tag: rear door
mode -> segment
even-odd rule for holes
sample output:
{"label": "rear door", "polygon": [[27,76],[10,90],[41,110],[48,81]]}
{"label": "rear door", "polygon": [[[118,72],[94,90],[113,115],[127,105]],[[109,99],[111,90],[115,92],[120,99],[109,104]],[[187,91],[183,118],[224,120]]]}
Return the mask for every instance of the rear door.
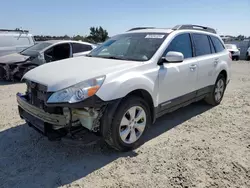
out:
{"label": "rear door", "polygon": [[197,95],[198,96],[202,95],[208,92],[209,92],[210,87],[207,87],[213,84],[214,75],[214,71],[216,64],[217,61],[218,63],[218,57],[213,46],[212,47],[211,42],[209,36],[205,34],[195,33],[191,33],[194,46],[195,55],[198,61],[198,77],[197,81],[196,90],[198,90]]}

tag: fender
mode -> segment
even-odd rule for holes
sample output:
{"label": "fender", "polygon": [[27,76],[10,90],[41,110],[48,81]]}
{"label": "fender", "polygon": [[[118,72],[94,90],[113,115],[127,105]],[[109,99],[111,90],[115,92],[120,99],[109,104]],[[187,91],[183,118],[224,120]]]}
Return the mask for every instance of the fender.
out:
{"label": "fender", "polygon": [[126,73],[113,80],[108,78],[107,77],[104,83],[100,89],[96,94],[96,95],[102,99],[102,100],[107,101],[113,100],[125,97],[128,94],[133,91],[140,89],[146,90],[151,96],[155,107],[158,105],[157,102],[158,77],[157,75],[158,75],[156,71],[153,71],[142,74],[140,74],[136,72],[132,72]]}
{"label": "fender", "polygon": [[227,74],[227,78],[226,83],[228,83],[231,78],[231,74],[230,69],[231,63],[229,64],[230,63],[226,63],[231,61],[226,60],[228,61],[226,62],[225,60],[222,60],[218,65],[216,68],[215,73],[216,75],[214,77],[214,83],[215,83],[217,78],[221,71],[225,70]]}

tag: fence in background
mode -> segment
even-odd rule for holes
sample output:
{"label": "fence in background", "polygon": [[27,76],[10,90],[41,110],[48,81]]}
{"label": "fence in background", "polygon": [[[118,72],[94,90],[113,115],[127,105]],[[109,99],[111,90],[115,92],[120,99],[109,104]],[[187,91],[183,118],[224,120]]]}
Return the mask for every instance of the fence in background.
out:
{"label": "fence in background", "polygon": [[240,54],[240,59],[242,60],[246,60],[246,55],[248,47],[250,47],[250,39],[249,41],[247,40],[243,41],[225,41],[225,44],[233,44],[237,45],[238,48],[240,48],[241,56]]}

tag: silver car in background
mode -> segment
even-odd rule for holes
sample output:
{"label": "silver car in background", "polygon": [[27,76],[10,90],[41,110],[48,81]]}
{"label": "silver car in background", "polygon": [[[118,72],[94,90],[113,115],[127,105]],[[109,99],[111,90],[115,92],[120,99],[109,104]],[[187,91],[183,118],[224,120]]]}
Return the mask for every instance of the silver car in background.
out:
{"label": "silver car in background", "polygon": [[4,29],[0,29],[0,56],[8,55],[8,54],[21,52],[23,50],[35,44],[35,41],[32,34],[28,33],[30,32],[26,30],[17,30],[19,29],[14,30]]}
{"label": "silver car in background", "polygon": [[49,40],[47,41],[40,42],[20,52],[13,53],[6,55],[0,57],[0,80],[15,81],[20,81],[23,75],[30,70],[34,68],[43,64],[61,60],[74,57],[83,56],[87,54],[97,46],[91,43],[69,40]]}
{"label": "silver car in background", "polygon": [[233,61],[234,60],[239,60],[240,56],[240,48],[236,47],[238,46],[234,44],[225,44],[225,46],[230,53],[231,53]]}

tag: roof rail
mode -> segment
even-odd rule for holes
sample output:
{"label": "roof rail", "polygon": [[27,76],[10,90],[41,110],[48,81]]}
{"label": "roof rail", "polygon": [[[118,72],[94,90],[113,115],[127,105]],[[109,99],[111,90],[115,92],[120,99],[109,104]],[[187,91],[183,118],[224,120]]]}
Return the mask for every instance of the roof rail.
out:
{"label": "roof rail", "polygon": [[29,33],[29,31],[28,30],[14,29],[16,30],[4,29],[0,29],[0,32],[18,32],[25,33]]}
{"label": "roof rail", "polygon": [[127,31],[127,32],[130,31],[138,30],[145,29],[152,29],[156,27],[134,27],[136,28],[132,28]]}
{"label": "roof rail", "polygon": [[197,25],[187,24],[185,25],[177,25],[171,29],[176,30],[181,30],[186,29],[197,30],[204,31],[212,33],[216,33],[215,34],[217,33],[215,29],[209,27]]}

